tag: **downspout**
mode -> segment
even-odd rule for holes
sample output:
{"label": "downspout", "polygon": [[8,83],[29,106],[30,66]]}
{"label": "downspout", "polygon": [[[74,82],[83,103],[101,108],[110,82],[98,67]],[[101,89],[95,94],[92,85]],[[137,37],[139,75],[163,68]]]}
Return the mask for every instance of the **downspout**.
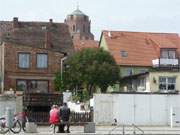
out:
{"label": "downspout", "polygon": [[1,57],[2,61],[1,62],[1,72],[2,72],[1,76],[2,74],[1,79],[1,93],[5,92],[4,91],[4,69],[5,71],[4,66],[5,66],[4,63],[5,65],[4,60],[4,52],[5,46],[3,42],[2,47],[1,53],[2,51]]}
{"label": "downspout", "polygon": [[62,78],[63,72],[63,64],[65,59],[67,59],[67,55],[65,53],[64,55],[61,59],[60,64],[60,69],[61,67],[60,71],[61,77],[61,82],[63,78],[63,76]]}

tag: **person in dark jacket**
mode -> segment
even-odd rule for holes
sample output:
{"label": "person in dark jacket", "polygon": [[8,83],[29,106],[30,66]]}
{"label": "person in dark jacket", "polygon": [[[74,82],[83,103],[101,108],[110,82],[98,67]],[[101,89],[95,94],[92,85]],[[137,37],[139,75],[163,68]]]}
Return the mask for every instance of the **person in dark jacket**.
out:
{"label": "person in dark jacket", "polygon": [[67,128],[66,132],[69,133],[70,133],[69,127],[70,127],[69,123],[70,113],[70,109],[67,105],[67,103],[63,103],[63,105],[60,109],[59,112],[59,116],[61,119],[62,124],[59,125],[59,132],[64,133],[65,131],[64,132],[64,127],[67,126]]}

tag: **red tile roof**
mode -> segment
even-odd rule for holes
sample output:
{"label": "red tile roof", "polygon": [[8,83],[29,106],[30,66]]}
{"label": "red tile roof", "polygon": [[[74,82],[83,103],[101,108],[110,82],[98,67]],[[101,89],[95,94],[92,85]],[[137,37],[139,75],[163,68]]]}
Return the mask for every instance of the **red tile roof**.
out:
{"label": "red tile roof", "polygon": [[73,43],[75,50],[76,51],[86,48],[98,48],[98,43],[100,42],[93,40],[74,40]]}
{"label": "red tile roof", "polygon": [[[152,66],[152,60],[155,59],[159,58],[160,54],[160,49],[163,48],[173,48],[177,49],[178,54],[180,54],[180,39],[178,34],[174,33],[157,33],[137,32],[133,32],[115,31],[104,31],[103,30],[102,35],[101,39],[104,36],[108,49],[115,59],[117,63],[117,64],[121,65],[134,66]],[[128,57],[122,57],[121,55],[121,51],[123,51],[127,52]]]}

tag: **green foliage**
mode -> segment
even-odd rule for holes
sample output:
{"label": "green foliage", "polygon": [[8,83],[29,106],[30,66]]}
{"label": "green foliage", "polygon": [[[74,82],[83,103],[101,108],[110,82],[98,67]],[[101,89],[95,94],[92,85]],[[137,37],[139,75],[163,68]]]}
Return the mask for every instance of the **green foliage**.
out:
{"label": "green foliage", "polygon": [[54,83],[55,87],[55,90],[60,91],[62,92],[66,90],[66,86],[64,81],[62,80],[61,79],[61,73],[59,72],[58,71],[55,75]]}
{"label": "green foliage", "polygon": [[105,93],[108,87],[109,86],[113,86],[118,80],[119,82],[119,68],[116,64],[115,60],[114,59],[108,52],[101,49],[83,49],[67,59],[66,65],[68,65],[68,67],[64,68],[64,73],[63,71],[62,78],[60,72],[56,73],[54,82],[55,86],[55,89],[60,91],[62,92],[67,89],[77,91],[73,97],[75,101],[83,101],[89,99],[92,94],[95,90],[96,86],[100,88],[101,92]]}
{"label": "green foliage", "polygon": [[83,102],[88,100],[89,98],[89,96],[87,90],[83,90],[78,92],[76,92],[78,93],[73,95],[73,99],[74,101],[78,101]]}
{"label": "green foliage", "polygon": [[78,86],[82,86],[86,88],[88,90],[88,94],[92,96],[93,89],[97,86],[101,89],[101,92],[106,92],[108,86],[115,84],[119,79],[119,69],[113,57],[108,52],[101,49],[93,49],[87,48],[89,49],[84,49],[76,53],[68,59],[66,64],[69,65],[69,68],[66,68],[64,73],[63,76],[66,76],[64,80],[70,89],[74,89]]}

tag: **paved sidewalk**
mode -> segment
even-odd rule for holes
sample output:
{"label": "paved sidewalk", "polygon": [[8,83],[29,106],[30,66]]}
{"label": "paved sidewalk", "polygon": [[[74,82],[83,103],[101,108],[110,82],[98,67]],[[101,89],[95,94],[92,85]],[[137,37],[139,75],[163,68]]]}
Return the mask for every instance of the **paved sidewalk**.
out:
{"label": "paved sidewalk", "polygon": [[[174,135],[180,135],[180,127],[176,127],[172,128],[168,127],[162,127],[160,126],[156,127],[151,126],[147,127],[143,126],[144,127],[140,127],[144,132],[144,134],[148,135],[152,134],[156,135],[160,135],[164,134],[169,135],[167,134]],[[115,128],[115,126],[96,126],[96,133],[90,134],[90,133],[87,135],[103,135],[114,134],[119,135],[123,133],[123,129],[122,126],[120,126]],[[21,132],[20,135],[49,135],[53,134],[53,129],[48,126],[38,126],[37,131],[39,132],[37,133],[27,133]],[[82,126],[71,126],[70,131],[71,129],[71,133],[68,134],[70,135],[85,135],[88,133],[84,133],[84,127]],[[125,129],[125,134],[133,134],[133,127],[126,126]],[[142,132],[141,132],[136,129],[136,134],[142,134]],[[60,134],[64,135],[68,133],[55,133],[56,135]],[[14,134],[12,133],[7,133],[10,134]]]}

